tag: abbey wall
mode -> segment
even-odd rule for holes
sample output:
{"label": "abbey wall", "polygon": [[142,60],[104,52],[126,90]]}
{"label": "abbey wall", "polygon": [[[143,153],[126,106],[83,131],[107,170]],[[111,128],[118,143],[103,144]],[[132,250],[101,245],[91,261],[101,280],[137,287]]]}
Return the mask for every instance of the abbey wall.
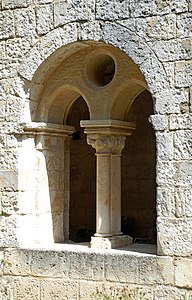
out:
{"label": "abbey wall", "polygon": [[82,0],[2,0],[0,4],[0,210],[0,300],[91,299],[91,295],[104,286],[109,293],[111,287],[142,291],[144,300],[192,299],[192,87],[192,35],[192,0]]}

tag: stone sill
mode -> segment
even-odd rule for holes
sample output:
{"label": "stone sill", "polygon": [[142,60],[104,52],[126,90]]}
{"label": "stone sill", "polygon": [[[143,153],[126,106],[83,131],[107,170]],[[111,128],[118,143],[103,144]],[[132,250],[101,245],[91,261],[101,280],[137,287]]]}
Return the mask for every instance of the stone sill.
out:
{"label": "stone sill", "polygon": [[128,255],[145,256],[143,255],[150,256],[155,256],[159,257],[157,254],[157,246],[153,244],[144,244],[134,243],[125,247],[120,248],[116,249],[98,249],[90,248],[89,243],[77,243],[70,241],[68,241],[64,243],[56,243],[49,245],[42,246],[35,245],[31,247],[27,247],[27,249],[37,251],[65,251],[80,252],[93,253],[110,254]]}

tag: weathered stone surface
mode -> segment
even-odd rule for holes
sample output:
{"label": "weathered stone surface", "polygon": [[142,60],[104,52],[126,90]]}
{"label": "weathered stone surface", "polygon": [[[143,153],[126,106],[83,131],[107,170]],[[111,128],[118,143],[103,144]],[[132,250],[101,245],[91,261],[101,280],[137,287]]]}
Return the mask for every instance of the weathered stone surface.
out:
{"label": "weathered stone surface", "polygon": [[182,40],[157,41],[150,43],[151,47],[155,52],[160,61],[166,62],[167,61],[171,61],[187,59],[191,59],[192,57],[192,43],[191,39],[180,39]]}
{"label": "weathered stone surface", "polygon": [[14,281],[13,277],[5,276],[7,277],[0,277],[0,299],[5,300],[15,299],[14,298],[13,294],[14,286]]}
{"label": "weathered stone surface", "polygon": [[45,251],[39,251],[37,250],[33,252],[32,256],[31,267],[31,271],[34,276],[45,277],[61,277],[64,279],[69,279],[69,275],[71,262],[71,258],[68,252],[57,251],[59,252],[49,250]]}
{"label": "weathered stone surface", "polygon": [[191,246],[192,238],[191,234],[192,226],[192,219],[190,218],[165,218],[159,217],[157,221],[157,229],[159,233],[158,236],[158,248],[159,254],[167,255],[186,256],[191,256],[192,252]]}
{"label": "weathered stone surface", "polygon": [[0,190],[3,191],[17,191],[18,187],[18,176],[17,172],[6,170],[8,171],[0,171]]}
{"label": "weathered stone surface", "polygon": [[29,37],[24,39],[19,38],[15,38],[13,39],[7,40],[6,45],[6,53],[8,57],[15,58],[22,58],[30,49],[33,44],[33,38]]}
{"label": "weathered stone surface", "polygon": [[39,35],[45,34],[51,30],[53,29],[53,6],[51,5],[45,5],[47,6],[42,6],[38,7],[36,11],[37,15],[37,31]]}
{"label": "weathered stone surface", "polygon": [[154,290],[154,300],[167,300],[184,299],[190,299],[190,291],[186,290],[181,290],[178,288],[163,286],[156,286]]}
{"label": "weathered stone surface", "polygon": [[159,188],[158,186],[157,191],[157,196],[156,200],[157,204],[157,214],[158,216],[169,217],[167,216],[171,217],[175,216],[175,205],[174,192],[174,188],[172,187],[166,188],[168,187]]}
{"label": "weathered stone surface", "polygon": [[[137,281],[138,275],[138,263],[140,258],[137,257],[133,255],[127,255],[125,254],[123,255],[114,254],[108,257],[106,254],[105,259],[105,275],[107,280],[117,282],[124,282],[133,283]],[[128,264],[131,267],[127,268]]]}
{"label": "weathered stone surface", "polygon": [[176,71],[175,80],[175,86],[180,87],[188,87],[192,85],[192,62],[190,59],[189,61],[185,61],[177,62],[175,65],[175,73]]}
{"label": "weathered stone surface", "polygon": [[1,216],[0,219],[0,247],[14,247],[18,245],[17,238],[17,221],[15,216],[7,217],[9,216]]}
{"label": "weathered stone surface", "polygon": [[136,27],[139,34],[144,36],[148,38],[149,39],[153,38],[159,40],[173,39],[176,35],[176,16],[173,14],[168,14],[170,15],[152,17],[140,18],[136,19]]}
{"label": "weathered stone surface", "polygon": [[17,300],[22,300],[26,298],[26,299],[33,300],[40,300],[40,280],[36,278],[37,279],[33,279],[26,277],[18,277],[14,282],[14,299]]}
{"label": "weathered stone surface", "polygon": [[54,279],[54,281],[51,279],[46,279],[41,282],[41,299],[44,300],[61,299],[65,299],[74,300],[78,299],[78,293],[79,295],[78,286],[78,282],[63,281],[63,279]]}
{"label": "weathered stone surface", "polygon": [[154,130],[159,130],[159,131],[167,129],[168,125],[168,119],[165,115],[155,114],[157,115],[152,115],[149,117],[149,121],[152,123]]}
{"label": "weathered stone surface", "polygon": [[145,257],[139,259],[138,264],[139,273],[138,282],[140,284],[149,284],[149,282],[155,284],[173,284],[174,282],[174,270],[173,263],[171,258],[165,258],[149,257],[145,256]]}
{"label": "weathered stone surface", "polygon": [[26,7],[30,5],[32,3],[31,0],[24,0],[26,1],[18,0],[2,0],[2,8],[5,9],[10,9],[17,8]]}
{"label": "weathered stone surface", "polygon": [[162,161],[157,163],[157,170],[158,176],[157,181],[158,185],[165,185],[165,186],[169,185],[186,186],[191,186],[192,179],[191,175],[192,167],[191,161],[187,161],[177,162],[174,163],[169,161],[165,161],[165,162]]}
{"label": "weathered stone surface", "polygon": [[21,37],[35,35],[36,33],[36,25],[35,12],[32,8],[22,9],[18,11],[16,10],[14,13],[15,22],[16,34],[17,36]]}
{"label": "weathered stone surface", "polygon": [[122,2],[117,1],[103,0],[97,0],[96,3],[96,19],[108,20],[113,19],[111,20],[118,19],[120,14],[122,18],[128,18],[129,14],[128,3],[126,0],[120,1]]}
{"label": "weathered stone surface", "polygon": [[172,160],[173,158],[173,133],[162,133],[156,132],[157,157],[160,160]]}
{"label": "weathered stone surface", "polygon": [[174,156],[175,160],[184,160],[184,159],[188,160],[188,159],[190,160],[192,156],[192,132],[189,130],[179,130],[174,133]]}
{"label": "weathered stone surface", "polygon": [[192,274],[191,270],[192,266],[192,259],[186,259],[182,258],[180,259],[176,259],[175,264],[175,284],[178,286],[183,287],[192,288]]}
{"label": "weathered stone surface", "polygon": [[0,12],[0,39],[5,39],[13,37],[15,33],[14,25],[14,21],[13,14],[9,12]]}
{"label": "weathered stone surface", "polygon": [[[189,13],[185,14],[182,14],[177,16],[177,36],[183,38],[187,38],[191,36],[192,34],[191,30],[192,26],[191,14]],[[185,23],[185,26],[182,25]]]}
{"label": "weathered stone surface", "polygon": [[192,114],[175,115],[173,114],[174,115],[170,115],[170,121],[169,125],[171,130],[180,129],[191,129],[192,119]]}
{"label": "weathered stone surface", "polygon": [[75,0],[71,1],[67,1],[63,3],[63,1],[59,1],[55,3],[54,8],[54,23],[55,27],[66,24],[67,23],[73,21],[82,20],[80,21],[87,20],[88,18],[88,12],[87,8],[88,2],[87,0],[80,1],[78,0]]}
{"label": "weathered stone surface", "polygon": [[30,250],[26,250],[10,249],[5,251],[4,260],[4,269],[3,271],[4,275],[18,275],[25,276],[30,275],[31,271],[30,272],[31,264],[31,254]]}

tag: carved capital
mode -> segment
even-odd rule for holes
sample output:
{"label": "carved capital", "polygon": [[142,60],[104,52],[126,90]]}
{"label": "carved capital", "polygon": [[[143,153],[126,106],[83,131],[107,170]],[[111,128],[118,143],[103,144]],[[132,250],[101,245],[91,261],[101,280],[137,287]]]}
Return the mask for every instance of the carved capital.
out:
{"label": "carved capital", "polygon": [[121,154],[123,147],[124,149],[125,144],[126,136],[107,135],[101,134],[88,134],[87,137],[87,143],[96,149],[96,154]]}

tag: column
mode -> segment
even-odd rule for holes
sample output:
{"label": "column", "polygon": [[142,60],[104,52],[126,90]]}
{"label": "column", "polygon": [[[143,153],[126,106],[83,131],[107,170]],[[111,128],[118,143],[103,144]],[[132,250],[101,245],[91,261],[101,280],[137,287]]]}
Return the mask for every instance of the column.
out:
{"label": "column", "polygon": [[85,127],[85,132],[87,135],[87,143],[96,149],[97,164],[96,201],[96,232],[91,240],[91,247],[104,248],[116,248],[124,246],[132,242],[132,238],[128,236],[124,236],[121,231],[121,161],[122,151],[125,145],[126,136],[131,134],[135,127],[134,124],[120,121],[110,120],[105,121],[97,121],[93,124],[94,121],[82,121],[81,126]]}

